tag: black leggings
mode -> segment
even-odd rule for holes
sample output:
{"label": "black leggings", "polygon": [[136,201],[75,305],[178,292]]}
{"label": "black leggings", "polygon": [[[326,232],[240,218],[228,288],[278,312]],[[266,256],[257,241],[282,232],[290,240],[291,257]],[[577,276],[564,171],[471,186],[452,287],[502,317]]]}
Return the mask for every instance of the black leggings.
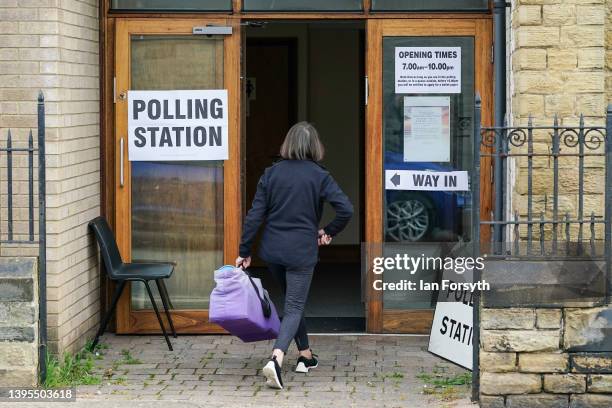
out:
{"label": "black leggings", "polygon": [[274,349],[280,349],[286,353],[292,338],[294,339],[298,349],[300,351],[309,349],[308,335],[304,315],[304,309],[308,294],[312,278],[314,267],[290,267],[277,264],[268,264],[269,270],[275,277],[279,283],[285,299],[284,304],[284,314],[282,318],[279,335],[274,345]]}

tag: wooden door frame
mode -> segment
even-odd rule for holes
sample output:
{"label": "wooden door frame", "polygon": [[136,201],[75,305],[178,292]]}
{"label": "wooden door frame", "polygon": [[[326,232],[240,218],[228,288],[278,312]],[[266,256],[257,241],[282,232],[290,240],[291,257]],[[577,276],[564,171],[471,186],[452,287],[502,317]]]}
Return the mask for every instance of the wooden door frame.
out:
{"label": "wooden door frame", "polygon": [[[119,152],[121,138],[124,137],[124,163],[120,161],[116,153],[114,185],[115,203],[115,233],[118,245],[123,258],[128,263],[131,259],[131,187],[130,168],[127,149],[127,98],[119,97],[130,89],[130,35],[136,34],[151,35],[192,35],[192,27],[209,24],[233,26],[233,34],[224,37],[224,86],[228,91],[229,159],[224,162],[224,249],[224,263],[233,263],[237,255],[240,233],[240,223],[235,221],[241,219],[240,159],[241,117],[240,45],[241,30],[238,20],[218,18],[182,19],[178,20],[146,18],[148,19],[116,19],[115,24],[115,63],[116,89],[114,147],[115,151]],[[127,285],[118,303],[116,329],[117,333],[151,333],[161,331],[153,310],[131,310],[131,286]],[[220,327],[208,322],[208,312],[203,310],[171,310],[175,328],[182,333],[220,333],[224,332]],[[121,165],[124,171],[124,187],[120,186]]]}
{"label": "wooden door frame", "polygon": [[[104,182],[101,200],[102,210],[118,235],[120,230],[129,232],[129,227],[117,218],[116,194],[118,182],[118,127],[116,110],[121,101],[114,102],[113,78],[117,75],[116,66],[119,56],[116,29],[121,24],[136,24],[158,26],[162,34],[182,29],[185,35],[188,27],[216,21],[233,27],[234,34],[225,40],[224,76],[229,95],[230,113],[230,137],[239,137],[237,143],[230,142],[230,161],[225,163],[225,180],[231,177],[234,182],[224,186],[225,197],[234,197],[231,209],[224,208],[224,258],[225,262],[232,262],[237,253],[241,226],[242,202],[240,175],[243,140],[241,136],[244,126],[241,104],[240,61],[240,46],[243,38],[240,25],[242,21],[276,20],[366,20],[365,72],[370,79],[369,101],[382,100],[382,41],[377,46],[377,39],[402,29],[404,25],[414,30],[419,27],[421,35],[439,35],[432,20],[442,24],[441,29],[457,26],[472,26],[472,32],[477,31],[483,40],[475,44],[475,55],[481,55],[479,67],[491,73],[485,78],[477,79],[476,88],[482,95],[483,123],[490,124],[493,116],[492,83],[492,65],[489,61],[492,38],[492,19],[490,13],[384,13],[370,14],[367,10],[363,13],[242,13],[237,6],[233,15],[217,13],[130,13],[110,12],[106,1],[100,3],[101,26],[101,166]],[[365,220],[364,232],[366,242],[374,243],[383,241],[382,222],[382,188],[382,124],[372,120],[377,116],[382,120],[382,103],[374,104],[370,102],[365,110],[365,198],[364,202]],[[128,331],[126,325],[118,323],[129,318],[129,295],[124,293],[120,301],[123,306],[123,318],[118,311],[116,328],[118,333],[151,333],[160,331],[152,312],[138,311],[135,329]],[[181,331],[185,333],[205,333],[224,332],[217,326],[203,323],[200,318],[194,320],[193,311],[173,311],[173,318],[181,323]],[[383,311],[382,298],[368,292],[366,304],[367,332],[383,333]],[[491,209],[491,181],[487,171],[481,183],[481,218],[486,219]],[[103,311],[109,303],[114,285],[103,276],[101,280]],[[483,159],[482,169],[489,165],[490,159]],[[393,22],[393,30],[385,26],[388,21]],[[231,63],[234,67],[233,73],[228,70]],[[456,31],[446,35],[460,35]],[[117,83],[117,96],[121,88]],[[381,80],[373,82],[377,75]],[[186,321],[188,328],[182,329]],[[228,47],[235,51],[228,53]],[[398,322],[404,319],[393,319]]]}
{"label": "wooden door frame", "polygon": [[[369,85],[369,95],[366,113],[366,229],[365,242],[369,244],[369,249],[375,251],[384,242],[383,209],[383,127],[383,91],[382,87],[383,77],[382,59],[383,55],[383,37],[388,36],[431,36],[435,37],[448,36],[474,36],[475,74],[475,92],[480,93],[482,100],[482,121],[485,126],[493,122],[493,66],[491,62],[492,24],[491,18],[473,18],[471,19],[436,19],[420,20],[398,19],[371,19],[367,21],[366,69]],[[384,310],[382,292],[373,290],[372,275],[369,264],[366,269],[366,330],[371,333],[429,333],[434,310],[428,309],[402,310]],[[487,163],[483,161],[481,174],[480,215],[481,219],[488,219],[492,205],[491,186],[491,173],[483,170],[487,168]]]}

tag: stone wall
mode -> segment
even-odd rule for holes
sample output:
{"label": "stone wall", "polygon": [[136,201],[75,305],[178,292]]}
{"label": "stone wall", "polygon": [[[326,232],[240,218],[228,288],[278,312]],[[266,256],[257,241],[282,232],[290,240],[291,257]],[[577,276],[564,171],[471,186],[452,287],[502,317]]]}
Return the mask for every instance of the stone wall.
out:
{"label": "stone wall", "polygon": [[[607,103],[612,100],[612,80],[610,76],[610,45],[612,41],[607,14],[611,2],[603,0],[513,0],[511,11],[512,35],[509,42],[509,51],[511,55],[511,110],[510,119],[513,125],[525,125],[530,114],[538,126],[551,126],[556,114],[561,125],[578,125],[580,113],[584,115],[586,125],[604,125]],[[585,182],[584,213],[587,217],[594,213],[598,217],[603,215],[603,187],[604,183],[603,160],[590,159],[585,161],[586,175]],[[535,158],[534,169],[538,176],[534,179],[533,194],[535,215],[538,219],[541,211],[549,219],[552,214],[552,160]],[[561,170],[559,204],[559,214],[564,217],[567,212],[571,218],[577,217],[578,201],[578,187],[577,172],[571,172],[568,176],[564,170],[577,168],[578,158],[572,157],[558,160]],[[524,218],[527,214],[527,159],[515,160],[512,210]],[[549,153],[551,146],[549,132],[535,132],[534,153]],[[597,228],[596,233],[597,239],[603,237],[603,229]],[[577,237],[577,228],[573,227],[571,231],[572,237]],[[524,238],[527,229],[521,228],[520,235]],[[562,153],[572,150],[562,145]],[[550,239],[550,230],[546,229],[546,239]]]}
{"label": "stone wall", "polygon": [[612,307],[594,308],[561,308],[553,309],[531,308],[487,309],[482,310],[480,363],[481,371],[481,408],[532,408],[536,407],[565,408],[607,408],[612,406],[612,352],[608,348],[612,343]]}
{"label": "stone wall", "polygon": [[606,99],[608,103],[612,103],[612,2],[608,1],[607,0],[606,21],[605,29],[606,35],[605,39],[606,43],[606,59],[605,57],[606,65]]}
{"label": "stone wall", "polygon": [[551,120],[554,114],[560,115],[561,120],[567,123],[575,123],[578,114],[583,113],[587,118],[602,119],[606,107],[605,72],[606,37],[610,40],[610,33],[606,31],[606,10],[611,6],[604,0],[512,0],[511,21],[514,37],[511,48],[514,79],[512,101],[513,119],[522,122],[531,114],[536,117]]}
{"label": "stone wall", "polygon": [[[534,407],[567,408],[612,407],[612,307],[568,307],[482,308],[480,363],[481,407],[530,408]],[[513,125],[526,125],[530,114],[537,125],[550,126],[556,114],[562,125],[577,125],[583,113],[586,125],[603,125],[608,101],[612,98],[610,11],[612,2],[603,0],[514,0],[510,11],[512,32],[509,39],[511,106],[510,119]],[[535,218],[539,219],[540,211],[550,220],[552,213],[552,160],[535,158],[534,163],[533,191]],[[578,205],[577,158],[559,159],[560,174],[559,211],[562,216],[576,217]],[[585,186],[584,211],[588,217],[592,212],[599,217],[604,214],[603,187],[603,159],[585,161]],[[511,209],[524,218],[527,214],[527,160],[516,160],[511,167],[514,179]],[[535,132],[534,149],[535,153],[550,153],[551,139],[547,132]],[[521,230],[515,239],[525,238],[526,230]],[[603,229],[597,228],[597,238],[603,237]],[[560,227],[559,238],[564,239],[565,231]],[[547,239],[551,239],[551,230],[546,229]],[[572,229],[571,236],[576,238],[577,230]],[[535,227],[534,238],[540,237]],[[563,152],[570,150],[567,146],[562,146]]]}
{"label": "stone wall", "polygon": [[37,258],[16,258],[0,257],[0,385],[5,386],[33,386],[37,385],[38,361],[38,331]]}
{"label": "stone wall", "polygon": [[[99,84],[99,39],[98,0],[0,0],[0,140],[5,144],[6,132],[9,127],[13,133],[15,145],[24,146],[29,129],[37,130],[36,101],[39,90],[43,91],[46,100],[47,204],[47,261],[49,345],[51,353],[77,349],[92,335],[99,318],[100,299],[96,249],[86,223],[100,213]],[[27,213],[24,209],[27,173],[23,159],[17,163],[16,178],[22,182],[16,184],[15,206],[21,208],[14,214],[20,222],[15,226],[22,232],[26,225]],[[3,245],[0,252],[4,256],[36,255],[37,248]],[[6,194],[0,194],[1,231],[6,232]],[[2,191],[6,190],[5,183],[0,183]],[[2,157],[0,165],[6,163]]]}

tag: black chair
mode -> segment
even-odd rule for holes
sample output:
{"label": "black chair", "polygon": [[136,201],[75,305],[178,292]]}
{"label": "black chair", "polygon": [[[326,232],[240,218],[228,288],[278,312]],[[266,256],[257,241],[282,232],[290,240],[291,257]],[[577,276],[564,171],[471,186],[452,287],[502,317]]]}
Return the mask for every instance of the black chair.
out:
{"label": "black chair", "polygon": [[144,283],[161,328],[170,351],[173,349],[149,285],[149,281],[155,280],[173,336],[177,338],[176,333],[169,310],[170,301],[164,280],[171,276],[176,264],[169,262],[157,262],[153,261],[125,263],[123,262],[114,236],[105,218],[101,216],[90,221],[89,226],[94,232],[108,276],[116,285],[110,308],[105,315],[91,347],[94,350],[114,311],[127,281],[140,281]]}

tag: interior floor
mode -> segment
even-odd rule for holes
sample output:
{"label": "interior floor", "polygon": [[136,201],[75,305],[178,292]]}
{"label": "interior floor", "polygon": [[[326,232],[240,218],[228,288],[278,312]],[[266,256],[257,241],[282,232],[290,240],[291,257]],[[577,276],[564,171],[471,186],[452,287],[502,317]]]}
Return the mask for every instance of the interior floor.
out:
{"label": "interior floor", "polygon": [[[322,164],[328,169],[354,205],[355,215],[345,230],[337,236],[329,247],[322,248],[319,263],[316,267],[305,312],[310,331],[365,331],[365,309],[362,300],[360,253],[363,229],[364,161],[364,26],[362,22],[351,21],[317,22],[275,22],[246,28],[246,116],[245,193],[247,210],[255,193],[257,182],[263,171],[278,158],[278,151],[287,131],[294,123],[304,120],[311,122],[318,130],[326,150],[326,157]],[[275,281],[267,273],[262,261],[255,259],[253,273],[262,278],[277,307],[282,310],[280,291]],[[325,206],[322,225],[331,220],[334,214],[332,207]]]}

